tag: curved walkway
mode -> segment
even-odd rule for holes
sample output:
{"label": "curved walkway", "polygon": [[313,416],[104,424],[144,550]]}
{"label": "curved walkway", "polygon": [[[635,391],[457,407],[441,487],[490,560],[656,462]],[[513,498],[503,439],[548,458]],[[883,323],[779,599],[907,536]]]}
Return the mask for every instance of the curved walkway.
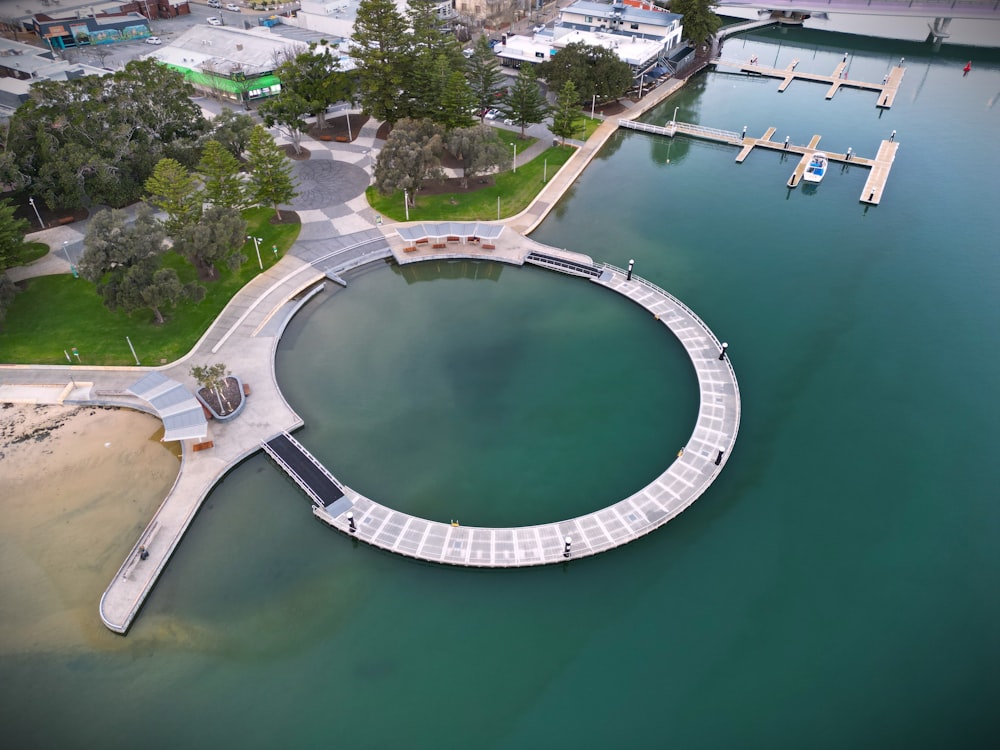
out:
{"label": "curved walkway", "polygon": [[497,256],[456,246],[453,252],[441,253],[426,250],[420,257],[399,257],[398,248],[394,248],[400,263],[453,259],[486,260],[518,264],[531,263],[562,272],[589,277],[592,282],[623,295],[653,314],[683,345],[694,366],[699,386],[700,409],[692,434],[676,460],[650,484],[634,494],[599,511],[553,523],[522,527],[494,528],[456,526],[412,516],[379,503],[341,484],[345,499],[325,508],[314,505],[313,514],[330,526],[386,551],[430,562],[479,567],[519,567],[556,563],[571,557],[590,556],[625,544],[657,529],[681,513],[708,489],[726,462],[737,435],[740,421],[740,395],[735,375],[718,339],[696,314],[670,294],[640,277],[606,264],[594,264],[587,256],[561,251],[520,237],[520,251],[507,247]]}

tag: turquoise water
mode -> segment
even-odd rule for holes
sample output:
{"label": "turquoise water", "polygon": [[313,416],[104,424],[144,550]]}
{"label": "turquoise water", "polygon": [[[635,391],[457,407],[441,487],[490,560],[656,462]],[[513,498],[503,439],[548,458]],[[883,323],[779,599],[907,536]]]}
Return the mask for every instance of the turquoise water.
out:
{"label": "turquoise water", "polygon": [[[4,656],[0,714],[14,746],[457,747],[907,748],[992,747],[996,731],[998,520],[994,459],[998,441],[1000,354],[993,342],[1000,324],[997,192],[1000,60],[977,57],[972,75],[962,78],[963,53],[930,55],[913,46],[793,32],[728,41],[723,54],[831,71],[845,49],[855,52],[851,75],[876,81],[904,54],[908,68],[894,108],[880,115],[872,94],[844,91],[825,102],[825,86],[797,82],[780,95],[775,82],[705,74],[646,119],[678,119],[757,135],[771,125],[800,144],[821,133],[821,147],[871,156],[894,128],[901,146],[880,207],[867,209],[858,202],[866,170],[834,166],[814,192],[784,188],[796,161],[761,152],[737,166],[735,149],[629,133],[618,134],[534,237],[620,265],[635,257],[636,272],[678,295],[729,343],[744,402],[740,436],[727,468],[708,493],[669,526],[621,550],[556,568],[487,572],[419,564],[355,544],[312,520],[306,499],[262,457],[245,462],[212,494],[126,640],[111,635],[89,649]],[[475,524],[534,522],[586,511],[631,492],[664,466],[694,424],[694,381],[678,347],[635,307],[587,283],[536,270],[457,264],[405,273],[382,269],[354,279],[349,289],[307,306],[291,325],[279,353],[278,377],[308,424],[298,435],[351,486],[411,512]]]}

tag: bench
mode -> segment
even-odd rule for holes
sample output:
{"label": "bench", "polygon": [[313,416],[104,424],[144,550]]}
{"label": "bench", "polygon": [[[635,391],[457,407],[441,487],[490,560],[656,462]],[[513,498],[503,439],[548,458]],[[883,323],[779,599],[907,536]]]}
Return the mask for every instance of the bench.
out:
{"label": "bench", "polygon": [[497,247],[493,244],[487,243],[482,243],[481,247],[485,250],[492,250],[496,248]]}
{"label": "bench", "polygon": [[423,244],[427,244],[430,240],[426,238],[422,238],[415,241],[415,244],[418,245]]}
{"label": "bench", "polygon": [[214,442],[212,440],[196,443],[193,447],[193,451],[197,452],[209,449],[214,447]]}
{"label": "bench", "polygon": [[406,246],[408,247],[404,247],[404,252],[407,253],[414,252],[418,249],[414,246]]}
{"label": "bench", "polygon": [[329,135],[323,134],[319,136],[319,140],[324,141],[332,141],[333,137]]}
{"label": "bench", "polygon": [[74,222],[75,220],[73,216],[67,216],[57,219],[56,223],[60,225],[64,225],[69,224]]}
{"label": "bench", "polygon": [[335,137],[335,141],[338,142],[349,142],[349,137],[340,135]]}
{"label": "bench", "polygon": [[449,242],[460,242],[462,239],[458,236],[449,236],[445,239]]}
{"label": "bench", "polygon": [[442,249],[446,248],[446,243],[434,243],[432,246],[433,249]]}
{"label": "bench", "polygon": [[247,397],[251,395],[251,389],[249,384],[245,383],[242,384],[243,390],[243,394]]}

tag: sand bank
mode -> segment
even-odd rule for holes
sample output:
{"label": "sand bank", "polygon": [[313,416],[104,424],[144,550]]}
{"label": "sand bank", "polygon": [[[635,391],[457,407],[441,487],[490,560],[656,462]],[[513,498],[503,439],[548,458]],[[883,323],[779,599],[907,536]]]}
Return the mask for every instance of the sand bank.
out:
{"label": "sand bank", "polygon": [[175,480],[180,465],[176,443],[161,443],[162,425],[157,418],[133,410],[92,407],[12,405],[0,404],[0,609],[0,654],[111,644],[117,639],[104,628],[97,613],[102,592]]}

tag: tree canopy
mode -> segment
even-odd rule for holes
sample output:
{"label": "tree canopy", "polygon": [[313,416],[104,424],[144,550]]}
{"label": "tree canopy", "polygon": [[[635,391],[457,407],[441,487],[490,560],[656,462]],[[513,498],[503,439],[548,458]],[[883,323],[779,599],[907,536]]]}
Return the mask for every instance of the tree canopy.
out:
{"label": "tree canopy", "polygon": [[445,136],[445,146],[452,155],[461,162],[463,171],[462,178],[463,187],[467,187],[469,178],[488,173],[499,167],[509,159],[509,151],[499,138],[496,130],[484,123],[472,127],[458,128],[448,131]]}
{"label": "tree canopy", "polygon": [[577,42],[568,45],[549,60],[539,65],[539,74],[554,91],[561,91],[567,81],[572,81],[580,100],[588,102],[595,96],[602,101],[616,99],[622,96],[633,85],[633,74],[628,64],[621,60],[613,50]]}
{"label": "tree canopy", "polygon": [[128,62],[123,70],[107,76],[90,75],[64,81],[40,80],[33,84],[29,99],[12,115],[7,148],[13,156],[17,180],[52,208],[74,209],[98,202],[121,207],[138,199],[157,161],[167,156],[189,165],[197,158],[197,141],[208,125],[191,97],[194,92],[179,73],[148,59]]}
{"label": "tree canopy", "polygon": [[353,78],[339,69],[339,60],[333,56],[328,48],[312,43],[308,49],[281,63],[275,71],[282,83],[281,96],[286,92],[295,94],[306,103],[306,111],[318,118],[320,126],[325,125],[325,112],[329,106],[340,101],[351,99],[353,95]]}
{"label": "tree canopy", "polygon": [[415,194],[425,180],[441,175],[440,162],[442,143],[442,128],[429,120],[415,120],[405,119],[397,123],[379,154],[374,167],[375,185],[384,195],[399,190],[407,190],[410,205],[416,205]]}
{"label": "tree canopy", "polygon": [[553,122],[550,129],[553,134],[561,138],[563,142],[577,133],[576,123],[580,116],[579,99],[573,80],[567,80],[558,95],[556,104],[553,114]]}
{"label": "tree canopy", "polygon": [[212,206],[204,211],[197,223],[189,226],[176,238],[174,248],[198,269],[200,278],[207,279],[218,278],[217,265],[223,263],[231,270],[237,269],[247,259],[240,251],[245,242],[247,223],[236,209],[219,206]]}
{"label": "tree canopy", "polygon": [[188,169],[172,158],[162,158],[155,166],[152,174],[145,183],[145,188],[149,195],[149,203],[167,213],[168,218],[165,223],[166,233],[173,236],[187,226],[196,222],[201,214],[201,203],[197,181],[190,173]]}
{"label": "tree canopy", "polygon": [[155,219],[151,207],[141,203],[134,222],[129,225],[125,211],[107,210],[97,213],[91,221],[84,242],[85,250],[78,266],[82,277],[96,284],[97,291],[109,309],[121,309],[128,313],[143,309],[151,309],[158,324],[165,322],[162,310],[165,306],[172,306],[185,297],[199,301],[205,294],[204,288],[196,284],[182,285],[175,270],[160,267],[163,253],[164,229]]}
{"label": "tree canopy", "polygon": [[714,9],[718,5],[712,0],[671,0],[670,7],[672,12],[683,16],[682,24],[685,37],[697,44],[703,44],[713,37],[720,27],[722,22],[720,17],[714,13]]}
{"label": "tree canopy", "polygon": [[489,44],[488,37],[484,34],[478,38],[472,54],[468,61],[468,78],[475,105],[480,110],[480,122],[484,120],[486,110],[494,106],[497,101],[502,95],[504,78],[497,58]]}
{"label": "tree canopy", "polygon": [[202,200],[216,206],[239,209],[244,207],[246,203],[243,181],[240,176],[240,163],[219,141],[209,140],[205,144],[197,169],[203,177]]}

